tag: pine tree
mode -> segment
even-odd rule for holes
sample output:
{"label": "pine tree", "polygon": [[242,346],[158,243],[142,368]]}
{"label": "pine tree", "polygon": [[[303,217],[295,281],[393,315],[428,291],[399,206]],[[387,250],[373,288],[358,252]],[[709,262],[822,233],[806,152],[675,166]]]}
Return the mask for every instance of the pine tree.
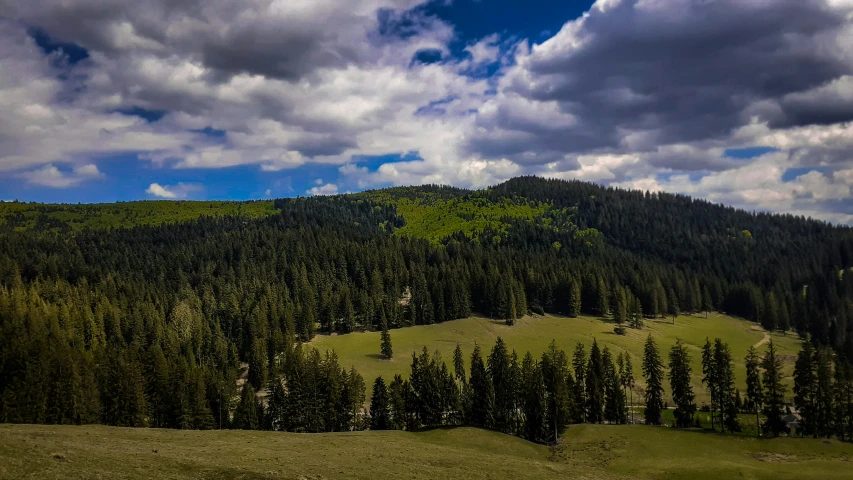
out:
{"label": "pine tree", "polygon": [[787,427],[782,420],[784,400],[785,388],[782,378],[782,372],[783,366],[782,361],[776,354],[775,346],[772,340],[768,343],[765,355],[762,360],[762,366],[763,372],[762,381],[764,385],[764,414],[766,418],[765,427],[765,432],[774,435],[778,435],[787,431]]}
{"label": "pine tree", "polygon": [[533,442],[545,442],[547,437],[546,410],[546,390],[541,368],[528,351],[522,362],[521,370],[523,399],[524,438]]}
{"label": "pine tree", "polygon": [[371,398],[370,415],[370,430],[388,430],[391,426],[391,418],[389,402],[389,396],[387,387],[383,378],[380,375],[374,382]]}
{"label": "pine tree", "polygon": [[573,354],[572,365],[574,372],[575,387],[573,392],[573,403],[577,406],[575,416],[571,419],[575,423],[585,423],[587,419],[586,412],[586,376],[587,362],[585,350],[583,344],[577,343]]}
{"label": "pine tree", "polygon": [[751,345],[745,358],[746,374],[746,405],[751,411],[755,413],[756,421],[756,433],[761,437],[760,420],[760,412],[763,401],[763,391],[761,381],[760,360],[757,350]]}
{"label": "pine tree", "polygon": [[381,344],[380,348],[382,357],[386,359],[391,359],[393,356],[393,350],[391,342],[391,337],[388,328],[387,323],[383,317],[381,336]]}
{"label": "pine tree", "polygon": [[602,354],[602,361],[604,365],[605,398],[604,415],[604,419],[611,424],[625,423],[625,397],[620,382],[621,378],[614,365],[609,349],[605,347]]}
{"label": "pine tree", "polygon": [[603,361],[602,355],[595,339],[594,340],[591,349],[588,363],[586,371],[586,418],[589,423],[601,423],[604,419],[603,412],[605,401],[605,365]]}
{"label": "pine tree", "polygon": [[488,371],[494,391],[494,426],[497,430],[508,434],[512,426],[511,424],[515,386],[511,383],[511,374],[509,357],[506,345],[502,338],[498,337],[487,360],[487,367]]}
{"label": "pine tree", "polygon": [[258,411],[259,403],[257,400],[255,391],[251,384],[247,382],[242,389],[241,398],[234,415],[234,424],[235,428],[245,430],[259,430],[261,426],[260,415],[258,414],[263,413]]}
{"label": "pine tree", "polygon": [[804,435],[816,435],[818,430],[818,420],[816,394],[817,386],[816,369],[814,363],[815,353],[811,341],[805,341],[795,363],[794,376],[794,404],[800,416],[799,434]]}
{"label": "pine tree", "polygon": [[663,395],[663,366],[657,346],[652,336],[648,335],[644,348],[643,372],[646,383],[645,401],[646,405],[644,416],[646,425],[660,425],[662,422],[662,413],[664,406],[662,397]]}
{"label": "pine tree", "polygon": [[572,408],[571,393],[568,389],[567,380],[570,376],[568,359],[564,352],[556,346],[556,342],[552,340],[547,350],[543,354],[540,364],[545,385],[547,402],[546,417],[546,422],[548,426],[548,440],[555,443],[570,420],[570,415]]}
{"label": "pine tree", "polygon": [[735,382],[733,370],[731,353],[728,344],[724,343],[721,339],[717,338],[714,345],[714,366],[717,376],[717,384],[716,389],[718,396],[719,416],[723,433],[727,429],[733,432],[740,431],[737,414]]}
{"label": "pine tree", "polygon": [[494,426],[494,389],[482,358],[481,351],[479,345],[475,344],[471,360],[471,374],[469,383],[471,387],[471,404],[469,416],[469,420],[472,425],[480,427],[491,428]]}
{"label": "pine tree", "polygon": [[467,381],[463,355],[460,345],[457,343],[456,347],[454,351],[453,361],[455,377],[457,381],[462,385],[466,383]]}
{"label": "pine tree", "polygon": [[715,418],[719,403],[718,385],[719,381],[716,368],[716,363],[714,362],[713,347],[709,339],[706,336],[706,341],[702,349],[702,366],[703,376],[702,381],[706,386],[708,390],[710,401],[711,425],[713,431],[715,428]]}
{"label": "pine tree", "polygon": [[390,421],[390,428],[397,430],[403,430],[407,425],[407,410],[406,403],[409,387],[408,382],[404,381],[398,373],[389,385],[388,390]]}
{"label": "pine tree", "polygon": [[573,318],[577,317],[581,311],[581,290],[579,282],[576,279],[572,278],[569,288],[568,310],[567,315]]}
{"label": "pine tree", "polygon": [[677,427],[686,428],[693,426],[696,409],[695,398],[691,383],[691,378],[692,370],[690,364],[690,357],[686,347],[679,338],[671,349],[669,356],[669,378],[672,391],[672,395],[676,408],[674,412]]}
{"label": "pine tree", "polygon": [[816,348],[814,362],[816,377],[815,401],[817,409],[817,433],[824,437],[830,437],[834,432],[835,427],[833,413],[834,409],[833,380],[833,355],[828,348],[824,347]]}
{"label": "pine tree", "polygon": [[635,383],[635,380],[630,353],[625,352],[624,357],[624,370],[621,377],[621,381],[624,389],[628,390],[628,395],[630,395],[628,403],[631,414],[631,423],[634,424],[634,418],[633,391]]}

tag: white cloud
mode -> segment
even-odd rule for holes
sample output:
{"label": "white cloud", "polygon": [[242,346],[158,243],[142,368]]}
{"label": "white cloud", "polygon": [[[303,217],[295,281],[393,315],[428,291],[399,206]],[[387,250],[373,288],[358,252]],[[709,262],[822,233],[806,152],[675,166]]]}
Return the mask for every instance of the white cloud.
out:
{"label": "white cloud", "polygon": [[272,194],[272,190],[270,189],[266,189],[264,193],[265,196],[270,196]]}
{"label": "white cloud", "polygon": [[307,194],[312,195],[334,195],[338,194],[338,186],[335,184],[329,183],[327,184],[313,187],[306,191]]}
{"label": "white cloud", "polygon": [[62,171],[51,163],[38,169],[21,173],[18,176],[24,179],[30,184],[55,188],[66,188],[78,185],[85,181],[94,179],[103,178],[104,176],[93,163],[74,167],[69,171]]}
{"label": "white cloud", "polygon": [[145,193],[155,197],[167,199],[182,199],[186,198],[193,193],[199,192],[203,189],[201,185],[192,183],[187,183],[179,182],[174,185],[161,185],[158,183],[154,183],[150,184]]}

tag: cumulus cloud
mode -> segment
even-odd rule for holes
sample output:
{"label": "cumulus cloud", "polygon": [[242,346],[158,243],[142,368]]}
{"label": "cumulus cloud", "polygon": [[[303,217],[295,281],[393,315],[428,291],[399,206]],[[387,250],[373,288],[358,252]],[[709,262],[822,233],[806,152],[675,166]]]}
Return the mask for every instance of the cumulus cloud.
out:
{"label": "cumulus cloud", "polygon": [[320,195],[334,195],[338,194],[338,187],[336,184],[329,183],[322,185],[313,187],[307,190],[306,193],[313,196]]}
{"label": "cumulus cloud", "polygon": [[192,183],[187,183],[179,182],[174,185],[161,185],[158,183],[151,183],[144,193],[152,196],[165,199],[182,199],[186,198],[193,193],[199,192],[203,189],[201,185]]}
{"label": "cumulus cloud", "polygon": [[54,188],[66,188],[76,186],[85,181],[104,177],[95,164],[88,164],[74,167],[69,171],[63,171],[50,163],[38,169],[21,173],[18,176],[24,179],[30,184]]}
{"label": "cumulus cloud", "polygon": [[[323,179],[305,193],[321,194],[386,185],[440,183],[479,188],[523,173],[689,193],[750,208],[799,211],[838,221],[853,162],[853,4],[846,0],[599,0],[580,18],[570,19],[550,38],[516,41],[497,33],[470,41],[457,59],[449,45],[459,37],[453,26],[424,13],[424,0],[355,0],[342,9],[338,1],[286,2],[278,0],[210,1],[38,0],[0,4],[0,101],[0,174],[55,176],[53,165],[82,165],[117,154],[132,154],[161,168],[204,169],[250,165],[269,174],[310,164],[339,165],[337,178]],[[89,57],[73,66],[44,54],[26,31],[37,26],[54,38],[86,47]],[[729,158],[725,150],[757,145],[774,147],[778,152],[753,159]],[[358,158],[411,153],[414,158],[365,167]],[[178,186],[150,185],[148,195],[180,199]],[[158,120],[120,113],[134,108],[166,112]],[[438,51],[442,61],[427,64],[412,60],[422,51]],[[806,173],[790,181],[781,180],[791,167]],[[78,174],[57,170],[61,183]],[[201,133],[206,127],[223,133],[217,137]],[[486,66],[498,73],[485,79]]]}

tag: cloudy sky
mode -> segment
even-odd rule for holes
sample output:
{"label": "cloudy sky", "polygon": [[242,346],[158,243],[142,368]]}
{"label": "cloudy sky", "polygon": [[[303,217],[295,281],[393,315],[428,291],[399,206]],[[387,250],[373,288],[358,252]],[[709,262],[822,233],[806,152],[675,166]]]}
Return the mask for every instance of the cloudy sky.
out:
{"label": "cloudy sky", "polygon": [[842,223],[853,222],[853,0],[600,0],[593,2],[492,0],[146,0],[0,0],[0,200],[87,202],[156,198],[241,199],[339,193],[383,186],[437,183],[479,188],[522,174],[587,180],[609,185],[686,193],[749,209],[796,213]]}

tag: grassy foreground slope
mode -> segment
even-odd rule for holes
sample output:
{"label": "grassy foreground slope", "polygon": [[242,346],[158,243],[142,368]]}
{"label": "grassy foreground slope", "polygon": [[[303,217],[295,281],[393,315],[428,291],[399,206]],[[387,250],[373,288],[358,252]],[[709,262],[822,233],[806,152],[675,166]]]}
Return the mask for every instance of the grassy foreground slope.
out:
{"label": "grassy foreground slope", "polygon": [[127,228],[143,225],[158,225],[162,223],[174,223],[195,220],[202,216],[220,216],[241,215],[251,218],[259,218],[279,212],[274,208],[273,201],[251,201],[247,202],[227,201],[186,201],[158,200],[97,204],[45,204],[6,202],[0,202],[0,230],[15,230],[20,231],[33,230],[68,229],[75,231],[84,228],[106,229],[111,228]]}
{"label": "grassy foreground slope", "polygon": [[40,478],[195,479],[258,479],[401,478],[416,479],[455,478],[538,478],[622,479],[633,478],[712,479],[731,478],[762,479],[849,479],[853,445],[830,441],[791,439],[760,440],[654,427],[584,425],[571,427],[555,449],[529,443],[514,437],[471,428],[461,428],[410,433],[400,431],[315,434],[227,431],[189,431],[82,426],[0,425],[0,479]]}
{"label": "grassy foreground slope", "polygon": [[[689,348],[692,356],[694,389],[700,402],[707,397],[701,385],[701,348],[706,338],[719,337],[730,344],[735,364],[736,384],[741,391],[745,391],[745,370],[743,360],[749,346],[761,343],[767,334],[772,338],[785,362],[787,375],[792,374],[794,358],[800,347],[796,334],[768,334],[756,324],[721,314],[710,314],[707,320],[704,315],[680,316],[673,325],[669,320],[646,320],[644,330],[628,329],[627,335],[621,336],[613,334],[613,324],[600,318],[584,316],[575,318],[548,315],[524,317],[510,327],[501,322],[481,317],[473,317],[426,326],[417,326],[391,330],[394,358],[386,361],[379,355],[380,335],[377,331],[342,335],[319,335],[309,344],[321,350],[334,349],[344,367],[354,366],[369,384],[381,374],[387,381],[397,373],[407,376],[410,370],[412,352],[420,353],[424,345],[432,352],[437,349],[448,364],[452,368],[452,354],[458,342],[468,362],[475,343],[480,345],[485,357],[499,336],[522,357],[527,350],[537,357],[545,350],[552,339],[571,356],[577,342],[584,343],[588,353],[594,337],[602,348],[607,345],[615,356],[621,351],[630,352],[638,384],[642,385],[641,361],[644,343],[649,332],[655,337],[665,362],[670,348],[679,337]],[[763,353],[764,347],[759,345],[759,351]]]}

